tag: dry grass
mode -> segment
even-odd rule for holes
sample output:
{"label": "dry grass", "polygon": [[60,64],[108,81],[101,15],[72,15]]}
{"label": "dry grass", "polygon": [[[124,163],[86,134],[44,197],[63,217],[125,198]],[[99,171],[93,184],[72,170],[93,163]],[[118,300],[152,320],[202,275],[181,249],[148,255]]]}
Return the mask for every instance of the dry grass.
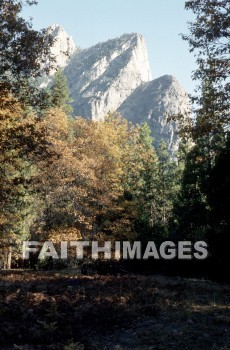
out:
{"label": "dry grass", "polygon": [[42,349],[84,350],[146,349],[190,349],[225,350],[230,349],[230,290],[229,285],[222,285],[208,281],[157,276],[126,275],[120,276],[77,276],[73,269],[62,272],[37,272],[27,271],[0,272],[0,349],[19,349],[23,350]]}

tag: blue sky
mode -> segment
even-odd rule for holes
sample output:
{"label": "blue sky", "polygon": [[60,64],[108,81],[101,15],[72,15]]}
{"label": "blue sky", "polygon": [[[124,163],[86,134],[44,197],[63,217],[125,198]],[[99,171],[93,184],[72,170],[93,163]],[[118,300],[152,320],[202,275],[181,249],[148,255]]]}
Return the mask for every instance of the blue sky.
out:
{"label": "blue sky", "polygon": [[23,12],[23,16],[27,18],[31,16],[33,19],[34,29],[40,29],[46,27],[52,24],[61,24],[69,34],[73,37],[76,45],[82,48],[86,48],[99,42],[119,36],[125,33],[137,32],[143,35],[146,41],[153,78],[166,74],[170,74],[174,75],[189,93],[192,93],[195,85],[191,78],[191,72],[196,68],[195,61],[193,54],[189,52],[188,44],[181,39],[179,34],[188,32],[187,25],[187,21],[192,20],[192,14],[184,10],[184,0],[38,0],[38,5],[30,7],[26,6]]}

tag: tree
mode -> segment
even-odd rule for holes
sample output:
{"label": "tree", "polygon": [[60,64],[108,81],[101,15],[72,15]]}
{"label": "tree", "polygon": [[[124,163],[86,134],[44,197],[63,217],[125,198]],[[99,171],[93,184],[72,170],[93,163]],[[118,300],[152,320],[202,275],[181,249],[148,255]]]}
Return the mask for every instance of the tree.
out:
{"label": "tree", "polygon": [[156,202],[157,200],[157,190],[156,186],[157,172],[157,163],[158,159],[153,144],[153,139],[151,135],[151,131],[147,123],[145,123],[137,127],[134,141],[128,154],[128,158],[126,172],[127,183],[125,188],[134,200],[138,212],[137,223],[138,230],[142,231],[146,231],[150,228],[153,228],[156,224],[156,219],[158,210]]}
{"label": "tree", "polygon": [[[31,5],[36,4],[36,1],[0,0],[0,126],[1,139],[0,144],[0,173],[1,177],[0,190],[0,197],[1,211],[0,216],[1,228],[1,242],[14,242],[28,237],[31,225],[37,214],[35,203],[38,199],[36,192],[38,186],[34,184],[38,179],[38,165],[41,157],[45,157],[48,145],[44,139],[39,117],[33,113],[31,107],[38,110],[47,106],[46,98],[47,94],[36,87],[36,79],[46,73],[52,68],[52,64],[55,60],[50,53],[50,47],[54,40],[45,29],[39,32],[32,29],[31,22],[24,20],[20,15],[24,4]],[[9,252],[8,267],[12,264]]]}
{"label": "tree", "polygon": [[[223,165],[229,161],[229,95],[230,91],[229,76],[229,39],[230,3],[226,0],[197,0],[185,2],[185,9],[193,12],[195,16],[194,22],[189,23],[189,34],[181,36],[190,44],[190,51],[195,53],[197,58],[197,68],[192,77],[199,82],[195,96],[191,99],[194,103],[194,122],[193,127],[190,131],[194,142],[194,146],[187,156],[182,182],[182,188],[175,209],[175,220],[178,224],[177,231],[180,236],[187,237],[194,240],[199,239],[205,239],[210,244],[209,248],[216,263],[222,262],[223,266],[226,266],[228,257],[225,249],[220,249],[220,241],[222,237],[222,246],[229,245],[229,235],[226,234],[229,229],[229,222],[226,216],[226,211],[229,204],[227,198],[229,191],[229,174]],[[225,188],[222,210],[217,209],[219,205],[220,196]]]}
{"label": "tree", "polygon": [[[187,1],[185,4],[185,10],[192,10],[196,17],[194,21],[189,24],[190,35],[183,35],[183,39],[189,42],[191,51],[196,53],[198,67],[194,73],[193,78],[199,81],[197,92],[200,93],[193,97],[195,104],[195,123],[192,132],[193,139],[196,144],[194,155],[194,165],[198,164],[200,183],[199,187],[202,193],[208,197],[211,190],[210,183],[210,175],[216,160],[226,147],[226,142],[228,138],[229,128],[229,96],[230,90],[228,65],[230,64],[228,58],[229,52],[229,36],[230,6],[229,1],[223,0],[197,0],[195,1]],[[197,150],[199,150],[199,162],[197,159]]]}
{"label": "tree", "polygon": [[[20,16],[24,2],[19,0],[0,0],[0,83],[0,99],[6,90],[12,93],[14,97],[18,97],[23,105],[41,105],[45,104],[44,93],[36,88],[35,82],[37,77],[49,72],[55,59],[50,53],[50,48],[54,39],[50,36],[45,28],[39,32],[32,29],[32,25]],[[36,4],[36,1],[27,0],[26,4],[31,5]]]}
{"label": "tree", "polygon": [[[47,146],[43,136],[45,132],[40,127],[37,117],[33,113],[26,114],[18,101],[12,97],[9,93],[5,92],[5,96],[1,98],[0,113],[0,133],[1,137],[0,142],[0,215],[0,241],[11,248],[11,243],[22,240],[28,237],[31,224],[36,217],[38,202],[35,185],[38,181],[37,165],[41,159],[45,156]],[[11,263],[9,258],[8,263],[8,269]]]}
{"label": "tree", "polygon": [[196,124],[194,128],[194,136],[219,133],[226,130],[229,122],[229,100],[230,86],[228,78],[229,76],[229,37],[230,31],[229,27],[230,15],[230,5],[228,0],[197,0],[195,1],[186,1],[185,6],[185,10],[191,10],[196,17],[194,21],[189,23],[189,29],[190,33],[187,35],[182,35],[182,38],[188,42],[190,47],[190,51],[195,53],[197,58],[197,68],[192,78],[201,82],[196,90],[202,94],[192,97],[197,106],[195,109],[196,116],[202,116],[202,123]]}
{"label": "tree", "polygon": [[157,150],[158,160],[158,195],[159,219],[159,223],[163,229],[167,229],[167,228],[172,211],[173,205],[178,189],[178,183],[177,166],[176,162],[171,159],[165,142],[161,142]]}
{"label": "tree", "polygon": [[203,235],[208,224],[209,212],[209,208],[206,194],[202,190],[201,184],[207,175],[203,168],[202,160],[203,158],[203,151],[196,145],[187,155],[185,162],[185,167],[182,178],[181,189],[178,195],[178,197],[174,204],[174,223],[176,227],[177,235],[179,239],[183,239],[187,238],[195,241],[204,238]]}
{"label": "tree", "polygon": [[69,95],[69,92],[67,80],[62,70],[58,69],[54,76],[51,88],[50,87],[51,99],[51,105],[54,107],[63,108],[63,109],[67,114],[71,114],[72,110],[70,103],[72,101]]}
{"label": "tree", "polygon": [[[108,235],[114,238],[130,237],[135,235],[134,225],[132,220],[135,214],[131,203],[125,200],[124,196],[124,178],[125,176],[127,155],[131,148],[134,127],[118,115],[108,115],[104,122],[89,122],[78,119],[74,122],[75,141],[74,146],[81,160],[81,168],[82,173],[76,181],[80,187],[79,193],[83,194],[81,199],[78,199],[80,216],[92,233],[92,226],[97,226],[99,233]],[[84,165],[86,169],[82,168]]]}

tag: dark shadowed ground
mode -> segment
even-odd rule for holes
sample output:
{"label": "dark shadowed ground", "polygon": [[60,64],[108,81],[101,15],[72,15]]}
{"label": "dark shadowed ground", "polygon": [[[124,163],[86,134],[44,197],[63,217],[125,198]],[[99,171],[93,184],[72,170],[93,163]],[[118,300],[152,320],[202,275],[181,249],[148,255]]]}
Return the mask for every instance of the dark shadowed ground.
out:
{"label": "dark shadowed ground", "polygon": [[158,349],[225,350],[230,349],[230,286],[202,280],[184,279],[177,277],[129,275],[107,276],[77,276],[73,270],[57,272],[52,271],[46,272],[22,271],[0,272],[0,349],[9,350],[17,349],[22,350],[44,349],[57,350],[93,350]]}

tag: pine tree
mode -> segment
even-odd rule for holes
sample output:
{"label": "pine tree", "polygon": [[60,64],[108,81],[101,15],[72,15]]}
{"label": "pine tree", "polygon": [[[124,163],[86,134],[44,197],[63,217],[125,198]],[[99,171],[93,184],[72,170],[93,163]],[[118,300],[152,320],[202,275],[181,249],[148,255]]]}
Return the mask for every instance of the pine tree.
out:
{"label": "pine tree", "polygon": [[[181,191],[175,209],[178,235],[186,238],[207,240],[210,245],[209,249],[216,263],[222,261],[224,266],[228,260],[225,248],[221,249],[220,244],[221,238],[223,247],[229,244],[229,239],[226,233],[229,229],[229,222],[226,216],[228,201],[225,194],[229,193],[229,174],[222,164],[228,161],[229,137],[229,74],[228,65],[229,45],[228,41],[229,35],[229,23],[230,3],[226,0],[197,0],[195,1],[186,1],[185,8],[192,11],[195,16],[194,21],[189,24],[189,34],[182,37],[190,44],[190,51],[195,53],[197,58],[197,68],[194,73],[193,78],[199,82],[196,93],[193,97],[194,107],[194,123],[191,133],[194,143],[192,150],[188,153],[183,178]],[[217,209],[221,203],[220,194],[223,194],[223,205],[221,210]]]}
{"label": "pine tree", "polygon": [[195,53],[197,60],[197,68],[194,73],[193,78],[200,81],[196,91],[201,92],[192,98],[196,104],[195,111],[196,115],[202,116],[203,121],[205,121],[205,125],[200,124],[199,128],[195,125],[195,133],[211,134],[220,133],[227,128],[229,121],[229,98],[230,88],[228,79],[229,75],[229,44],[228,40],[230,35],[229,22],[230,5],[228,0],[198,0],[194,1],[186,1],[185,6],[185,10],[190,10],[194,13],[195,17],[194,21],[189,23],[189,35],[182,35],[182,38],[188,42],[190,47],[190,51]]}
{"label": "pine tree", "polygon": [[68,114],[71,114],[72,110],[70,103],[72,100],[70,99],[68,85],[67,80],[62,70],[60,68],[55,74],[53,80],[52,85],[50,89],[51,97],[51,106],[59,108],[63,108],[64,112]]}

